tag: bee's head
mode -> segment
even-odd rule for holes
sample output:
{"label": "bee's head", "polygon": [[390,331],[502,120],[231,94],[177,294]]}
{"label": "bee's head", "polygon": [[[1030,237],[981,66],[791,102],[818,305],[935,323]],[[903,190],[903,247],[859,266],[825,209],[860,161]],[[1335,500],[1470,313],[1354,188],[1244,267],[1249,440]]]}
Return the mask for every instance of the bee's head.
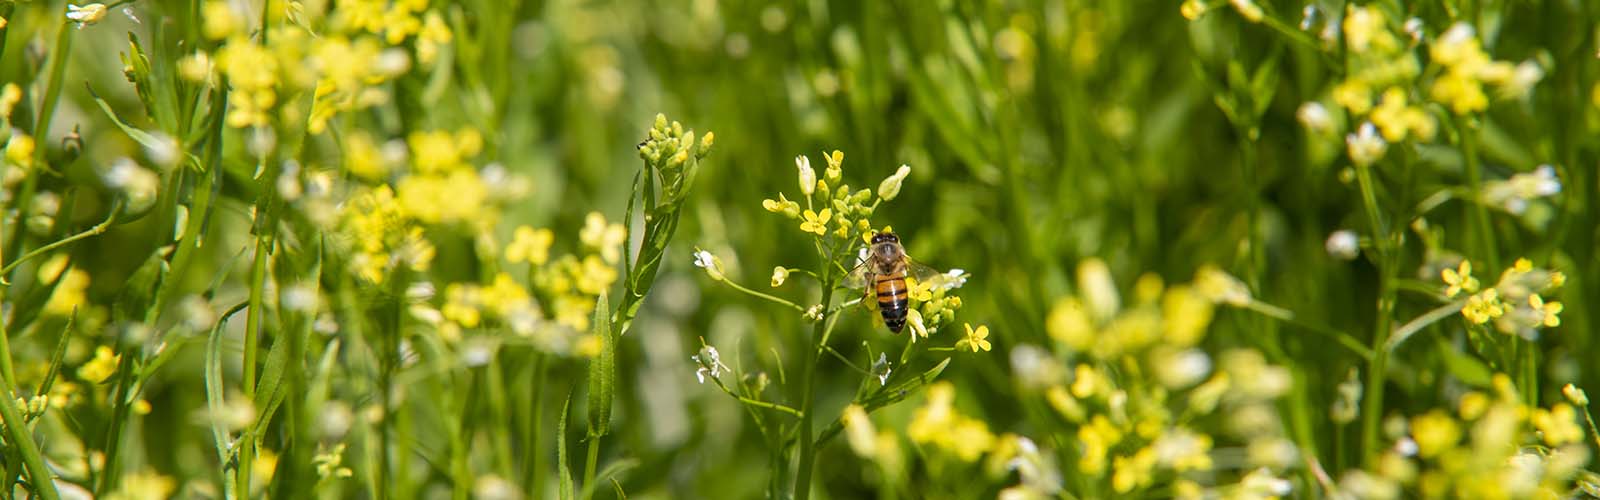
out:
{"label": "bee's head", "polygon": [[873,235],[871,241],[874,245],[882,243],[898,243],[899,241],[898,237],[894,234],[890,232],[881,232]]}

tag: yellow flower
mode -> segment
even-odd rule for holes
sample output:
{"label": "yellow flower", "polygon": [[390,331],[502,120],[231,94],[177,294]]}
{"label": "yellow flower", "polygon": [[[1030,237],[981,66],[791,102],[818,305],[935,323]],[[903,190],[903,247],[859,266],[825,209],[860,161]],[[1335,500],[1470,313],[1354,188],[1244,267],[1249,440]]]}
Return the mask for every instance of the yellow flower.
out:
{"label": "yellow flower", "polygon": [[440,13],[430,11],[425,17],[422,27],[418,33],[416,47],[418,60],[423,64],[431,64],[435,61],[442,46],[451,43],[453,36]]}
{"label": "yellow flower", "polygon": [[618,277],[618,272],[600,258],[590,254],[584,258],[573,277],[575,285],[578,291],[589,295],[597,296],[611,286]]}
{"label": "yellow flower", "polygon": [[10,163],[22,168],[28,168],[32,166],[36,145],[34,138],[25,134],[19,133],[14,133],[9,139],[5,147],[5,159]]}
{"label": "yellow flower", "polygon": [[480,300],[484,307],[502,318],[508,317],[512,312],[529,307],[530,303],[529,293],[507,273],[499,272],[490,286],[481,290]]}
{"label": "yellow flower", "polygon": [[1416,442],[1419,455],[1423,457],[1433,457],[1454,446],[1461,437],[1461,430],[1455,419],[1443,411],[1435,410],[1426,414],[1413,418],[1411,423],[1412,439]]}
{"label": "yellow flower", "polygon": [[1492,288],[1469,297],[1468,302],[1463,307],[1461,313],[1474,324],[1484,324],[1504,314],[1505,308],[1499,299],[1497,290]]}
{"label": "yellow flower", "polygon": [[1166,341],[1175,345],[1185,347],[1194,345],[1203,337],[1214,313],[1214,304],[1207,300],[1188,285],[1177,285],[1167,290],[1162,296],[1162,322],[1163,336]]}
{"label": "yellow flower", "polygon": [[[75,268],[66,270],[64,274],[59,270],[67,264],[64,256],[53,259],[40,269],[41,282],[56,280],[55,276],[61,276],[44,307],[44,312],[49,315],[60,316],[67,316],[87,304],[87,291],[90,284],[90,277],[88,272]],[[56,264],[54,272],[49,272],[50,279],[44,279],[46,273],[46,267],[53,263]]]}
{"label": "yellow flower", "polygon": [[1487,108],[1488,101],[1480,83],[1475,78],[1468,74],[1455,71],[1447,71],[1434,81],[1430,89],[1430,93],[1433,99],[1449,106],[1452,111],[1458,114],[1464,114],[1481,111]]}
{"label": "yellow flower", "polygon": [[203,4],[201,17],[203,21],[202,32],[205,37],[212,40],[221,40],[229,37],[239,30],[242,23],[239,17],[226,0],[212,0]]}
{"label": "yellow flower", "polygon": [[1541,323],[1546,327],[1556,327],[1561,324],[1559,316],[1563,309],[1562,303],[1555,301],[1545,302],[1541,296],[1537,294],[1533,294],[1529,296],[1529,303],[1533,310],[1541,315]]}
{"label": "yellow flower", "polygon": [[80,379],[93,384],[103,383],[116,373],[120,359],[120,355],[115,354],[110,346],[100,346],[96,348],[94,357],[78,369],[77,373]]}
{"label": "yellow flower", "polygon": [[476,285],[466,284],[451,284],[446,287],[446,302],[441,309],[441,314],[447,319],[467,328],[475,328],[481,323],[481,314],[478,308],[480,301],[480,291]]}
{"label": "yellow flower", "polygon": [[1479,281],[1473,276],[1470,261],[1466,260],[1462,260],[1457,269],[1444,269],[1441,273],[1442,278],[1448,286],[1446,293],[1447,297],[1454,297],[1464,291],[1468,293],[1476,293],[1479,287]]}
{"label": "yellow flower", "polygon": [[117,490],[108,497],[113,500],[155,500],[169,498],[177,487],[176,482],[173,478],[151,471],[142,471],[124,475],[120,480]]}
{"label": "yellow flower", "polygon": [[820,214],[808,209],[804,211],[803,216],[804,218],[801,225],[801,230],[808,232],[813,233],[819,236],[825,235],[827,228],[826,224],[832,219],[832,209],[824,208]]}
{"label": "yellow flower", "polygon": [[486,224],[491,221],[485,217],[485,209],[489,195],[489,188],[474,170],[468,169],[458,169],[442,175],[412,175],[400,180],[396,187],[399,199],[407,214],[425,223],[436,224],[467,223]]}
{"label": "yellow flower", "polygon": [[1095,327],[1086,309],[1078,298],[1068,297],[1057,301],[1051,309],[1046,318],[1046,330],[1051,337],[1066,344],[1071,348],[1078,351],[1086,351],[1092,346],[1095,340]]}
{"label": "yellow flower", "polygon": [[1198,20],[1208,9],[1207,3],[1198,0],[1185,0],[1180,7],[1180,12],[1183,17],[1191,21]]}
{"label": "yellow flower", "polygon": [[1551,446],[1558,446],[1581,441],[1584,436],[1584,431],[1577,423],[1577,414],[1571,406],[1565,403],[1558,403],[1548,410],[1542,409],[1535,409],[1530,420],[1539,431],[1544,442]]}
{"label": "yellow flower", "polygon": [[863,457],[873,457],[876,453],[876,431],[864,408],[856,404],[851,404],[846,407],[841,418],[849,445],[856,454]]}
{"label": "yellow flower", "polygon": [[1396,142],[1404,140],[1410,132],[1421,140],[1430,140],[1434,134],[1436,126],[1431,116],[1416,107],[1408,106],[1405,91],[1398,87],[1392,87],[1384,93],[1380,105],[1372,111],[1371,119],[1388,141]]}
{"label": "yellow flower", "polygon": [[553,232],[548,229],[535,229],[525,225],[515,229],[512,242],[505,248],[505,258],[512,263],[528,262],[536,266],[545,264],[549,257],[549,251],[554,239]]}
{"label": "yellow flower", "polygon": [[965,338],[957,342],[956,348],[959,350],[965,348],[975,353],[980,351],[990,351],[992,346],[987,339],[989,332],[987,325],[980,325],[975,331],[969,323],[964,325],[967,334]]}
{"label": "yellow flower", "polygon": [[1336,103],[1345,108],[1355,115],[1362,115],[1368,112],[1372,108],[1370,87],[1365,83],[1359,80],[1351,79],[1336,85],[1332,90],[1332,97]]}
{"label": "yellow flower", "polygon": [[585,225],[579,235],[581,241],[586,247],[599,250],[606,263],[617,263],[621,258],[621,247],[625,242],[627,235],[626,228],[620,224],[608,224],[606,219],[600,212],[591,212],[586,216]]}
{"label": "yellow flower", "polygon": [[82,6],[72,5],[68,4],[68,10],[65,16],[71,21],[77,23],[80,28],[84,26],[96,24],[104,18],[107,14],[108,10],[107,6],[101,3],[92,3]]}
{"label": "yellow flower", "polygon": [[782,193],[779,193],[779,200],[767,199],[763,200],[763,208],[772,213],[778,213],[790,218],[794,218],[799,216],[800,211],[798,203],[787,199]]}
{"label": "yellow flower", "polygon": [[461,164],[465,156],[458,146],[455,136],[448,131],[441,130],[412,132],[406,139],[412,154],[412,161],[417,171],[421,173],[435,173],[455,168]]}
{"label": "yellow flower", "polygon": [[350,173],[363,180],[374,181],[382,179],[388,172],[389,168],[385,161],[382,151],[370,135],[364,131],[359,130],[346,135],[344,147],[344,166]]}
{"label": "yellow flower", "polygon": [[1382,11],[1376,8],[1350,6],[1342,24],[1345,41],[1352,51],[1359,53],[1363,53],[1375,46],[1380,49],[1387,49],[1394,44],[1393,35],[1385,29],[1386,20]]}

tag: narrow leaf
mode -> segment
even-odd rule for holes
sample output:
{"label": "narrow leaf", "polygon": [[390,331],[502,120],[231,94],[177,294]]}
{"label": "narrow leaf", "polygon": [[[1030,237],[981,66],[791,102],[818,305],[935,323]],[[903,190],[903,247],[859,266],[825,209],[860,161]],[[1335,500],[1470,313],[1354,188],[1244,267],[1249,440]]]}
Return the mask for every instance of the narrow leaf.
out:
{"label": "narrow leaf", "polygon": [[602,293],[598,298],[594,316],[593,333],[600,339],[601,345],[600,351],[596,357],[590,361],[588,388],[588,434],[590,438],[607,435],[608,431],[615,388],[615,336],[611,327],[609,305],[606,294]]}
{"label": "narrow leaf", "polygon": [[570,393],[564,403],[558,423],[557,436],[559,485],[559,498],[563,500],[570,500],[574,498],[574,487],[567,449],[567,441],[566,436],[568,413],[571,401]]}

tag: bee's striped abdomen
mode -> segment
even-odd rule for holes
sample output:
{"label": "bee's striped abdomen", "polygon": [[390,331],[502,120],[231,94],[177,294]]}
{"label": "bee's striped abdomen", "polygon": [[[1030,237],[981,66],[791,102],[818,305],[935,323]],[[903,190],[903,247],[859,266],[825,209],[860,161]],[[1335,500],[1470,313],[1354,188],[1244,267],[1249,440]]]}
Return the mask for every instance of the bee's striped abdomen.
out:
{"label": "bee's striped abdomen", "polygon": [[908,312],[908,291],[903,274],[899,273],[885,275],[876,276],[875,291],[879,309],[885,324],[891,332],[898,333],[903,329]]}

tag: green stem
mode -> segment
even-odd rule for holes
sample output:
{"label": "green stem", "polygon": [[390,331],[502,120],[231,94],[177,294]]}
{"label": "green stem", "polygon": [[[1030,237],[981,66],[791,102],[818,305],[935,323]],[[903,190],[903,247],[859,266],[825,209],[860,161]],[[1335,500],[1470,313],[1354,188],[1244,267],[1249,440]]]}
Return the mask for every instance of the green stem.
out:
{"label": "green stem", "polygon": [[1356,169],[1363,203],[1371,224],[1379,256],[1380,288],[1372,345],[1374,355],[1369,366],[1367,387],[1363,401],[1362,436],[1364,463],[1373,467],[1379,451],[1379,430],[1383,408],[1383,396],[1389,352],[1385,347],[1389,341],[1395,305],[1396,289],[1395,285],[1396,269],[1395,254],[1391,246],[1393,242],[1382,221],[1377,203],[1370,165],[1358,165]]}
{"label": "green stem", "polygon": [[0,269],[0,275],[5,275],[22,263],[74,242],[101,234],[108,230],[115,222],[121,213],[122,201],[119,199],[112,208],[110,213],[104,221],[89,229],[32,250],[15,261],[5,265],[5,267]]}
{"label": "green stem", "polygon": [[1484,204],[1482,193],[1482,169],[1475,139],[1476,128],[1467,117],[1455,116],[1454,119],[1465,163],[1464,168],[1470,194],[1473,200],[1471,217],[1473,221],[1477,242],[1492,271],[1497,272],[1501,270],[1496,241],[1487,208]]}
{"label": "green stem", "polygon": [[34,492],[43,500],[57,500],[59,496],[55,487],[53,478],[43,459],[38,446],[34,441],[31,430],[16,405],[15,398],[15,388],[8,381],[4,383],[5,394],[0,395],[0,419],[3,419],[10,443],[20,452]]}
{"label": "green stem", "polygon": [[1350,350],[1360,356],[1365,360],[1371,361],[1374,356],[1372,350],[1344,332],[1331,327],[1299,319],[1292,311],[1263,302],[1253,300],[1244,306],[1245,309],[1261,314],[1310,331],[1330,337],[1342,346]]}
{"label": "green stem", "polygon": [[[796,500],[808,500],[815,457],[814,428],[813,430],[816,368],[820,357],[822,339],[830,333],[830,323],[828,312],[834,290],[834,283],[830,280],[824,280],[823,293],[821,301],[824,317],[818,320],[813,329],[813,333],[808,339],[808,348],[804,353],[803,382],[804,386],[799,428],[800,438],[799,464],[794,487]],[[832,274],[824,271],[824,277]]]}
{"label": "green stem", "polygon": [[[32,134],[36,144],[32,166],[15,200],[17,226],[5,243],[5,253],[14,254],[19,253],[26,231],[26,225],[39,178],[43,170],[47,168],[46,155],[49,142],[47,136],[62,89],[66,62],[70,54],[74,29],[71,22],[65,21],[64,10],[61,16],[63,20],[52,52],[48,83],[36,117],[35,124]],[[0,280],[9,275],[0,272]]]}
{"label": "green stem", "polygon": [[728,278],[724,277],[720,281],[743,293],[794,309],[798,312],[805,313],[806,309],[788,300],[748,288],[741,285]]}
{"label": "green stem", "polygon": [[601,437],[597,435],[589,437],[583,484],[584,489],[592,491],[594,487],[593,483],[598,462],[599,448]]}

